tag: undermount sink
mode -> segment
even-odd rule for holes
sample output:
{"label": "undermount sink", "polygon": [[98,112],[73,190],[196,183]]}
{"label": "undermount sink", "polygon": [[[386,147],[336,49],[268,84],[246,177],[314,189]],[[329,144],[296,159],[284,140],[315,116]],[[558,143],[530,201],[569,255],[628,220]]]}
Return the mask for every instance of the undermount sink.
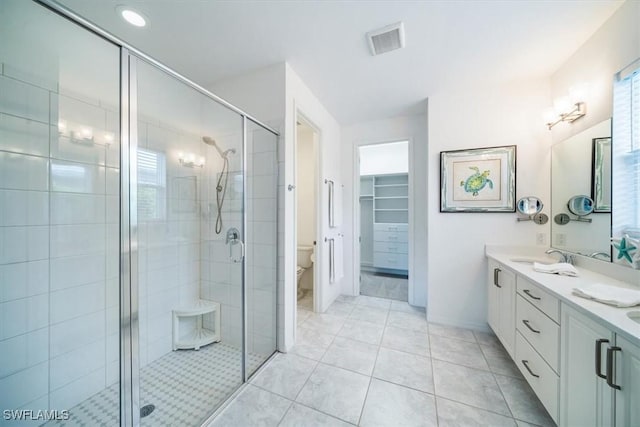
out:
{"label": "undermount sink", "polygon": [[515,262],[524,263],[528,263],[532,264],[535,262],[543,264],[553,264],[558,262],[557,260],[550,258],[546,257],[524,256],[519,256],[521,257],[516,257],[510,258],[510,261]]}
{"label": "undermount sink", "polygon": [[630,311],[632,312],[628,312],[627,315],[630,319],[639,324],[640,324],[640,311]]}

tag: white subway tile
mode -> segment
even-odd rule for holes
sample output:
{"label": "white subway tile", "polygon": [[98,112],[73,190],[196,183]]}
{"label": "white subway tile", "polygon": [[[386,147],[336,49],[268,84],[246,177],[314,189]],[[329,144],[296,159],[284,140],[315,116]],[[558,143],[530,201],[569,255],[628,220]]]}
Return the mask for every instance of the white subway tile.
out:
{"label": "white subway tile", "polygon": [[51,257],[64,257],[92,253],[105,252],[105,225],[56,225],[51,227]]}
{"label": "white subway tile", "polygon": [[51,357],[55,357],[64,353],[89,344],[94,341],[104,339],[105,333],[105,311],[101,311],[78,317],[50,326],[50,345]]}
{"label": "white subway tile", "polygon": [[51,391],[50,396],[50,406],[59,410],[68,409],[83,401],[105,388],[105,368],[104,366],[74,381],[59,389]]}
{"label": "white subway tile", "polygon": [[51,259],[51,291],[54,291],[81,285],[98,282],[105,279],[105,253],[95,253],[91,254],[69,257],[55,258]]}
{"label": "white subway tile", "polygon": [[16,226],[39,225],[47,225],[49,222],[49,197],[47,192],[12,190],[0,190],[0,226]]}
{"label": "white subway tile", "polygon": [[13,409],[18,408],[47,394],[48,388],[48,363],[45,362],[7,377],[0,379],[0,399],[3,409]]}
{"label": "white subway tile", "polygon": [[30,85],[36,86],[51,91],[56,91],[58,87],[59,71],[57,64],[49,63],[49,66],[43,66],[43,57],[40,55],[23,55],[26,50],[24,44],[12,44],[9,48],[13,47],[13,51],[10,62],[4,63],[3,72],[4,75],[21,81]]}
{"label": "white subway tile", "polygon": [[0,98],[0,111],[9,114],[46,123],[49,121],[49,92],[41,88],[31,85],[6,77],[0,76],[0,92],[2,95]]}
{"label": "white subway tile", "polygon": [[52,325],[57,323],[87,314],[95,312],[104,311],[105,305],[105,281],[99,282],[51,292],[50,297],[51,302],[50,315]]}
{"label": "white subway tile", "polygon": [[148,355],[148,363],[152,363],[154,361],[160,358],[166,354],[172,351],[171,333],[155,341],[149,343],[147,347]]}
{"label": "white subway tile", "polygon": [[0,265],[0,302],[4,302],[8,301],[32,296],[48,292],[49,286],[49,260],[42,260],[30,262]]}
{"label": "white subway tile", "polygon": [[106,222],[112,224],[118,224],[119,222],[120,209],[119,202],[119,196],[111,195],[107,195],[105,200],[106,206]]}
{"label": "white subway tile", "polygon": [[42,294],[26,298],[11,301],[0,304],[0,340],[6,339],[32,331],[46,327],[48,324],[49,306],[48,295]]}
{"label": "white subway tile", "polygon": [[53,390],[57,389],[89,374],[99,368],[104,368],[105,364],[105,353],[106,345],[104,340],[99,340],[85,346],[51,359],[50,362],[50,389]]}
{"label": "white subway tile", "polygon": [[57,160],[51,160],[51,190],[61,192],[101,194],[105,194],[105,168],[101,166]]}
{"label": "white subway tile", "polygon": [[5,377],[48,360],[49,339],[48,334],[48,328],[43,328],[36,331],[14,337],[6,340],[0,341],[0,354],[2,354],[3,363],[0,363],[0,378]]}
{"label": "white subway tile", "polygon": [[4,114],[0,114],[0,150],[33,155],[48,157],[49,153],[49,125],[40,122]]}
{"label": "white subway tile", "polygon": [[81,224],[97,224],[105,222],[105,195],[70,193],[59,193],[53,192],[51,195],[51,225]]}
{"label": "white subway tile", "polygon": [[48,159],[34,156],[0,151],[0,188],[22,190],[48,191],[49,182],[48,179]]}
{"label": "white subway tile", "polygon": [[98,143],[86,142],[78,136],[72,137],[60,135],[56,126],[51,126],[50,141],[50,157],[54,159],[72,161],[104,166],[106,163],[106,147]]}
{"label": "white subway tile", "polygon": [[119,169],[111,167],[106,168],[106,194],[120,196],[120,173]]}

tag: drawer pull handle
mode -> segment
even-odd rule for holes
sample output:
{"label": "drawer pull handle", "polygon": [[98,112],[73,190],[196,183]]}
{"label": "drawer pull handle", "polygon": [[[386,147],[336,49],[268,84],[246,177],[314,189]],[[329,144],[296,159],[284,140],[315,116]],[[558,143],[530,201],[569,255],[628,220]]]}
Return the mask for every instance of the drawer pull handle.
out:
{"label": "drawer pull handle", "polygon": [[501,269],[499,268],[494,268],[494,285],[499,288],[503,287],[498,283],[499,281],[499,274],[501,271]]}
{"label": "drawer pull handle", "polygon": [[607,376],[602,374],[601,371],[602,346],[605,343],[609,343],[609,339],[598,339],[595,343],[595,371],[597,376],[601,378],[606,380]]}
{"label": "drawer pull handle", "polygon": [[524,293],[528,295],[531,298],[535,300],[541,300],[541,298],[539,297],[534,296],[528,289],[524,289]]}
{"label": "drawer pull handle", "polygon": [[621,390],[621,386],[614,383],[614,377],[613,379],[614,373],[614,362],[615,356],[614,352],[623,350],[620,347],[615,346],[607,348],[606,374],[606,380],[608,385],[613,388],[617,390]]}
{"label": "drawer pull handle", "polygon": [[527,360],[522,360],[523,365],[524,365],[527,370],[533,377],[537,378],[541,377],[540,376],[534,373],[530,368]]}
{"label": "drawer pull handle", "polygon": [[542,331],[534,329],[532,326],[531,326],[529,321],[525,319],[523,319],[522,322],[528,329],[535,333],[539,334]]}

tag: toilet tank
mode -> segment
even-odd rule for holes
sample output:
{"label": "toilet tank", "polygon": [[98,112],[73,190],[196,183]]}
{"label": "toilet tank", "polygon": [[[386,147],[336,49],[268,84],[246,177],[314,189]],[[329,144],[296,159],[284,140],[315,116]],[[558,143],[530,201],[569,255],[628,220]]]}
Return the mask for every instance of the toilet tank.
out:
{"label": "toilet tank", "polygon": [[297,246],[297,265],[302,267],[307,268],[311,267],[312,263],[312,255],[314,250],[314,246]]}

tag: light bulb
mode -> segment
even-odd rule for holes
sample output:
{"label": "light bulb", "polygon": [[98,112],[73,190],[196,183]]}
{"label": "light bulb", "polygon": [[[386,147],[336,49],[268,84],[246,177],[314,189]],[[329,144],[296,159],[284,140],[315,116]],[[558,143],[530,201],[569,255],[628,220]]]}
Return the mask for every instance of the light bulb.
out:
{"label": "light bulb", "polygon": [[554,108],[550,107],[543,112],[543,118],[545,122],[545,124],[549,124],[554,122],[557,120],[558,116]]}
{"label": "light bulb", "polygon": [[588,86],[584,83],[580,83],[573,86],[569,89],[569,96],[571,104],[576,104],[580,102],[584,102],[587,95],[588,90]]}
{"label": "light bulb", "polygon": [[205,162],[205,158],[201,156],[199,160],[199,165],[204,166]]}
{"label": "light bulb", "polygon": [[82,137],[86,139],[91,139],[93,135],[92,133],[92,129],[87,127],[83,127],[80,132]]}
{"label": "light bulb", "polygon": [[554,101],[554,109],[555,111],[558,115],[565,114],[571,110],[572,103],[568,96],[561,96],[563,97],[556,98]]}

